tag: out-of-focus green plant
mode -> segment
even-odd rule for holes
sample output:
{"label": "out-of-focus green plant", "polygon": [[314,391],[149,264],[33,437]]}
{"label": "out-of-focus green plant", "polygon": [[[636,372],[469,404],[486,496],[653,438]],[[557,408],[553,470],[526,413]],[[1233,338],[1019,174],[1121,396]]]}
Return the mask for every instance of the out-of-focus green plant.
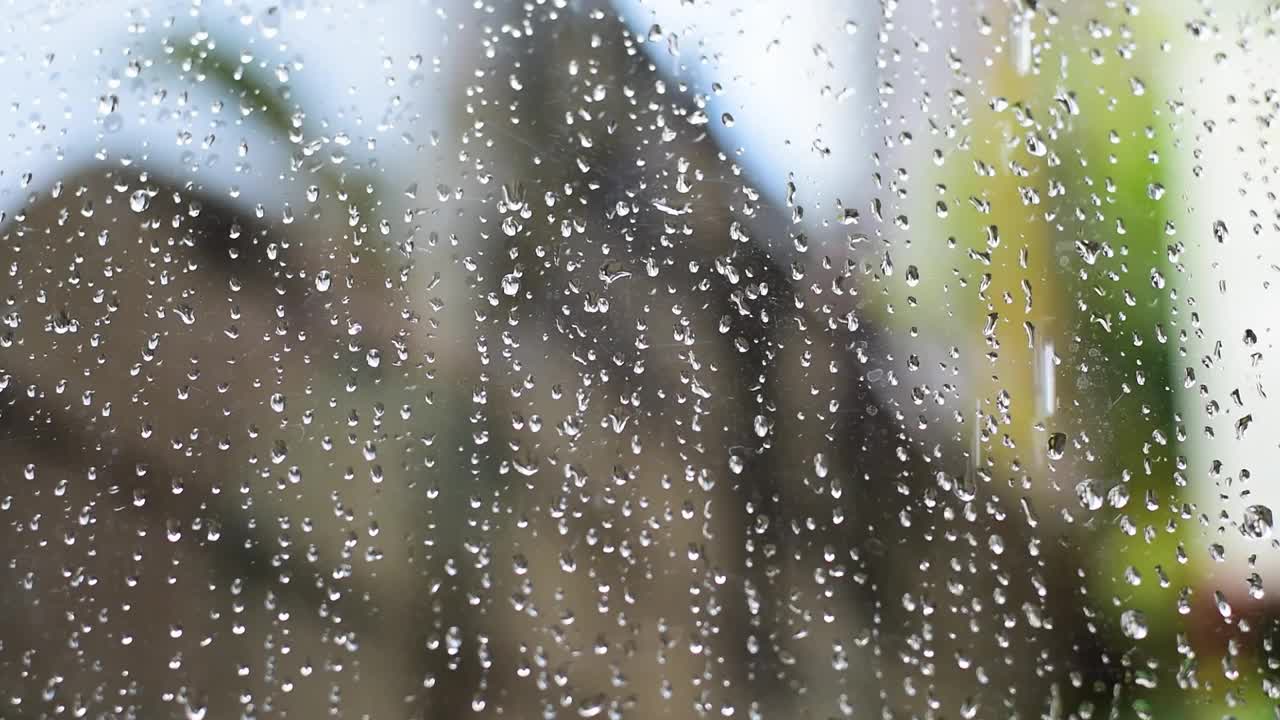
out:
{"label": "out-of-focus green plant", "polygon": [[[954,450],[969,451],[977,434],[978,457],[968,460],[993,493],[1026,508],[1015,512],[1038,524],[1042,544],[1069,542],[1074,547],[1085,611],[1078,640],[1093,634],[1109,654],[1132,659],[1114,668],[1086,668],[1086,672],[1120,681],[1132,710],[1162,716],[1187,698],[1170,692],[1181,664],[1177,636],[1191,621],[1178,610],[1194,583],[1181,543],[1186,531],[1170,518],[1184,499],[1175,398],[1182,385],[1178,363],[1179,332],[1188,326],[1178,301],[1176,270],[1180,242],[1171,205],[1178,196],[1177,155],[1157,71],[1161,59],[1154,42],[1120,52],[1115,39],[1090,39],[1082,29],[1091,25],[1156,37],[1162,21],[1094,7],[1061,9],[1066,19],[1019,7],[1005,21],[1009,34],[988,74],[976,78],[957,71],[951,97],[953,135],[937,134],[937,195],[920,202],[916,217],[927,217],[904,259],[932,285],[916,298],[922,310],[895,313],[897,325],[916,324],[975,359],[957,385],[967,389],[963,428],[953,436]],[[903,288],[894,296],[899,302],[916,291]],[[1056,383],[1044,370],[1052,361]],[[1045,406],[1052,387],[1055,407]]]}

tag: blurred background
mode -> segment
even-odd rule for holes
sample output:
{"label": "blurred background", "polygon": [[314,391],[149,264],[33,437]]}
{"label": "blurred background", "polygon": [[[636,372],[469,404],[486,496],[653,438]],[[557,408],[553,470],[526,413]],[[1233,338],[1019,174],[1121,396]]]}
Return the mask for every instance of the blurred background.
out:
{"label": "blurred background", "polygon": [[1280,718],[1280,607],[1266,591],[1280,569],[1271,509],[1280,503],[1280,396],[1269,384],[1280,216],[1274,185],[1280,6],[1266,2],[987,0],[774,3],[655,0],[9,3],[0,10],[0,85],[8,111],[0,124],[0,718],[207,718],[1240,718]]}

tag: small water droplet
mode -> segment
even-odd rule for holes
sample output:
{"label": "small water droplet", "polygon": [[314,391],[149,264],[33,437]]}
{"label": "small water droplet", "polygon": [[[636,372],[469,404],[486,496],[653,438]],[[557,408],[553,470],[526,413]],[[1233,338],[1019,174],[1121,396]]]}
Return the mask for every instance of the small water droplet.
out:
{"label": "small water droplet", "polygon": [[1212,232],[1215,239],[1218,243],[1222,244],[1229,240],[1229,232],[1226,223],[1221,220],[1215,220],[1212,227]]}
{"label": "small water droplet", "polygon": [[742,447],[730,448],[728,463],[731,472],[736,475],[741,474],[745,467],[745,453]]}

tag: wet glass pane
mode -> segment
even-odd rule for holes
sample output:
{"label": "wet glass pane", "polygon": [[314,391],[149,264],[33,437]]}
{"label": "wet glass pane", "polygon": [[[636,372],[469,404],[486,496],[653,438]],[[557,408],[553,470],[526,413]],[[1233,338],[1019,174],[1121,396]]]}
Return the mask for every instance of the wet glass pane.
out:
{"label": "wet glass pane", "polygon": [[1107,718],[1280,718],[1280,606],[1267,591],[1280,569],[1273,529],[1280,427],[1272,357],[1280,273],[1277,135],[1280,6],[1256,1],[883,0],[879,2],[666,0],[42,3],[8,0],[0,15],[0,718]]}

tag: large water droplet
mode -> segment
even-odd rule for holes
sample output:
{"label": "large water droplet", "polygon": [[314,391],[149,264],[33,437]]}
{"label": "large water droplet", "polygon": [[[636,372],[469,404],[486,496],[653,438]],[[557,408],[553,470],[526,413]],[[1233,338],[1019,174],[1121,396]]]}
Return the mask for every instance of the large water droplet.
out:
{"label": "large water droplet", "polygon": [[1244,512],[1241,527],[1242,532],[1247,536],[1258,539],[1262,539],[1270,536],[1273,528],[1273,512],[1268,506],[1258,504],[1247,506]]}
{"label": "large water droplet", "polygon": [[1050,458],[1056,460],[1060,459],[1064,456],[1067,444],[1067,437],[1065,433],[1059,432],[1055,432],[1050,437],[1048,443],[1048,454]]}
{"label": "large water droplet", "polygon": [[1148,629],[1147,620],[1145,614],[1138,610],[1131,609],[1123,612],[1120,619],[1122,632],[1128,638],[1138,640],[1145,638],[1148,633]]}
{"label": "large water droplet", "polygon": [[1097,510],[1101,508],[1104,502],[1104,498],[1100,491],[1100,485],[1096,480],[1090,479],[1085,479],[1078,483],[1075,488],[1077,496],[1081,506],[1089,510]]}

